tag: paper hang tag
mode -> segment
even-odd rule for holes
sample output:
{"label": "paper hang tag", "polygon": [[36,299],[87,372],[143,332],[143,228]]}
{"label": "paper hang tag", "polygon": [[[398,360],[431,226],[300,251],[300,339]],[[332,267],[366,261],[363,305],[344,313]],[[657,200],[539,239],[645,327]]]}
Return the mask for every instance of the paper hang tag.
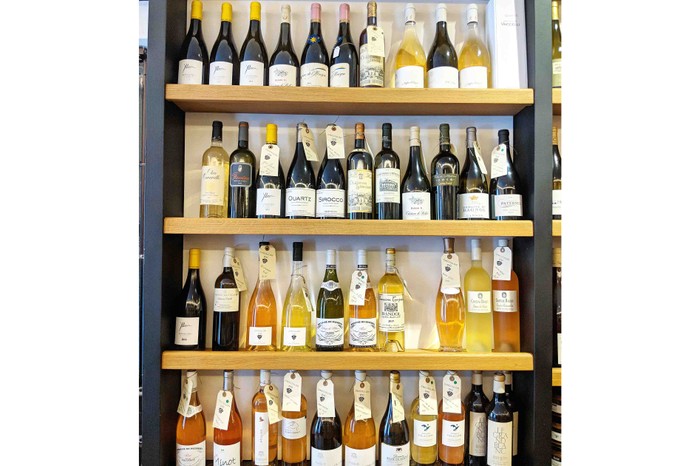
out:
{"label": "paper hang tag", "polygon": [[419,377],[419,415],[438,415],[438,406],[436,388],[435,379],[431,375],[426,377]]}
{"label": "paper hang tag", "polygon": [[270,245],[259,247],[259,275],[260,279],[264,279],[271,280],[276,278],[276,255],[275,248]]}
{"label": "paper hang tag", "polygon": [[474,151],[477,162],[480,169],[483,174],[486,175],[488,174],[481,154],[481,150],[478,141],[474,141]]}
{"label": "paper hang tag", "polygon": [[317,384],[317,414],[319,418],[331,418],[335,417],[334,387],[332,380],[322,379]]}
{"label": "paper hang tag", "polygon": [[234,272],[234,276],[237,288],[241,292],[247,291],[247,286],[242,265],[239,260],[239,259],[234,257],[233,261],[232,266]]}
{"label": "paper hang tag", "polygon": [[328,159],[344,159],[345,155],[343,129],[339,126],[333,125],[328,125],[325,130],[326,140],[326,148],[328,156]]}
{"label": "paper hang tag", "polygon": [[305,301],[307,308],[312,315],[315,315],[315,311],[308,291],[305,287],[303,291]]}
{"label": "paper hang tag", "polygon": [[401,281],[404,287],[404,289],[409,298],[413,301],[413,298],[408,287],[408,285],[406,281],[401,275],[398,269],[395,266],[395,270],[398,277]]}
{"label": "paper hang tag", "polygon": [[370,383],[366,381],[356,381],[353,388],[354,394],[354,402],[355,420],[363,420],[372,418],[370,396]]}
{"label": "paper hang tag", "polygon": [[403,404],[403,385],[400,383],[391,383],[390,388],[392,407],[392,417],[391,422],[395,423],[403,421],[405,418],[405,414]]}
{"label": "paper hang tag", "polygon": [[364,305],[367,285],[368,273],[363,270],[357,270],[352,273],[349,295],[350,295],[349,305]]}
{"label": "paper hang tag", "polygon": [[299,412],[301,409],[301,400],[302,378],[300,374],[295,372],[289,372],[284,377],[282,400],[282,410],[285,411]]}
{"label": "paper hang tag", "polygon": [[306,158],[308,161],[317,162],[318,158],[314,139],[313,134],[308,127],[302,130],[302,141]]}
{"label": "paper hang tag", "polygon": [[186,417],[187,417],[192,391],[193,385],[193,381],[188,378],[185,382],[182,388],[182,393],[179,404],[177,410],[178,413]]}
{"label": "paper hang tag", "polygon": [[510,281],[512,265],[512,250],[508,247],[497,247],[494,251],[492,278],[494,280]]}
{"label": "paper hang tag", "polygon": [[456,374],[448,374],[443,377],[443,412],[461,414],[461,382],[460,377]]}
{"label": "paper hang tag", "polygon": [[493,150],[491,154],[491,179],[497,178],[503,176],[507,174],[507,153],[505,144],[498,144]]}
{"label": "paper hang tag", "polygon": [[280,150],[278,145],[266,144],[261,148],[260,167],[260,176],[277,176],[279,172],[279,156]]}
{"label": "paper hang tag", "polygon": [[457,255],[453,253],[442,255],[441,264],[442,279],[441,286],[441,292],[447,294],[455,294],[459,292],[460,288],[460,281],[459,260]]}
{"label": "paper hang tag", "polygon": [[383,29],[377,26],[369,26],[367,29],[367,41],[369,54],[373,56],[385,57],[384,33]]}
{"label": "paper hang tag", "polygon": [[280,421],[279,404],[279,391],[274,385],[270,384],[264,388],[264,393],[266,400],[267,404],[268,418],[269,424],[274,424]]}
{"label": "paper hang tag", "polygon": [[232,392],[221,390],[218,392],[213,422],[213,427],[223,430],[227,430],[231,411],[233,403],[233,397]]}

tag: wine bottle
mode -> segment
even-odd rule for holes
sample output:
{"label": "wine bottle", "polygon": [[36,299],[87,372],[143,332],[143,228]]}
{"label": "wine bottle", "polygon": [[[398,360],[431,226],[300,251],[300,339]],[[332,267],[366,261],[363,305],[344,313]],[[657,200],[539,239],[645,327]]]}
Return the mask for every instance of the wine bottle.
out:
{"label": "wine bottle", "polygon": [[483,379],[481,371],[475,370],[472,373],[471,389],[465,398],[464,404],[468,415],[467,432],[466,436],[467,440],[467,464],[470,466],[487,466],[486,459],[487,426],[486,413],[490,401],[483,391]]}
{"label": "wine bottle", "polygon": [[415,9],[413,3],[407,3],[405,9],[405,24],[403,36],[396,55],[394,67],[395,73],[393,79],[394,87],[399,88],[424,88],[426,79],[426,55],[416,32]]}
{"label": "wine bottle", "polygon": [[196,370],[188,370],[186,373],[186,381],[182,391],[182,398],[186,401],[188,390],[190,394],[188,402],[183,405],[181,402],[182,409],[178,409],[178,416],[176,430],[176,464],[179,465],[183,464],[204,465],[206,460],[206,421],[197,392],[197,387],[198,383]]}
{"label": "wine bottle", "polygon": [[189,268],[187,277],[177,302],[175,322],[175,334],[174,341],[175,349],[192,350],[205,350],[206,320],[206,299],[204,294],[199,272],[200,264],[200,249],[192,247],[189,251]]}
{"label": "wine bottle", "polygon": [[[307,412],[307,401],[304,395],[299,392],[300,402],[297,410],[296,405],[293,409],[285,410],[283,401],[283,407],[281,413],[281,452],[282,466],[302,466],[305,462],[307,455],[307,428],[306,424]],[[298,389],[301,393],[301,377],[295,370],[290,370],[288,374],[290,378],[298,381],[299,388]],[[283,396],[287,396],[288,391],[292,388],[285,386]]]}
{"label": "wine bottle", "polygon": [[305,87],[329,87],[329,57],[322,37],[321,24],[321,5],[318,3],[312,3],[311,8],[311,17],[310,28],[306,43],[301,56],[300,81],[300,86]]}
{"label": "wine bottle", "polygon": [[562,271],[561,248],[557,247],[552,249],[553,281],[553,315],[554,329],[553,333],[554,337],[553,346],[555,350],[553,359],[554,367],[561,367],[562,322]]}
{"label": "wine bottle", "polygon": [[491,62],[489,50],[480,36],[479,30],[478,11],[478,6],[470,3],[467,7],[467,34],[459,56],[459,80],[460,88],[491,88]]}
{"label": "wine bottle", "polygon": [[[419,390],[418,395],[413,402],[411,406],[410,417],[412,427],[411,432],[411,457],[412,461],[416,466],[433,465],[436,463],[438,457],[437,434],[437,398],[434,378],[430,376],[429,371],[420,370],[419,373]],[[434,404],[430,404],[431,398]]]}
{"label": "wine bottle", "polygon": [[410,140],[409,163],[401,184],[401,192],[402,218],[409,220],[431,220],[431,186],[425,170],[422,156],[419,126],[412,126],[410,129]]}
{"label": "wine bottle", "polygon": [[299,86],[299,61],[293,47],[293,43],[291,37],[291,6],[284,3],[281,7],[281,15],[280,34],[276,48],[270,58],[268,82],[270,86]]}
{"label": "wine bottle", "polygon": [[288,218],[315,218],[316,191],[316,182],[313,168],[310,161],[306,157],[302,136],[302,132],[308,130],[306,123],[297,123],[297,142],[295,152],[287,175],[286,186],[285,216]]}
{"label": "wine bottle", "polygon": [[367,3],[367,25],[360,35],[360,62],[359,66],[360,74],[360,87],[384,87],[384,61],[385,53],[384,34],[383,29],[377,26],[377,4],[374,0]]}
{"label": "wine bottle", "polygon": [[313,309],[310,302],[308,289],[302,272],[303,268],[303,242],[293,242],[292,274],[283,307],[282,350],[287,351],[311,351],[313,347],[312,317]]}
{"label": "wine bottle", "polygon": [[[377,350],[377,302],[368,271],[366,250],[360,248],[357,252],[357,268],[352,277],[351,286],[349,294],[348,344],[350,351],[359,352],[369,352]],[[359,304],[353,304],[353,293],[360,291],[358,298]],[[364,283],[364,294],[360,292]]]}
{"label": "wine bottle", "polygon": [[347,162],[348,190],[347,197],[347,217],[350,219],[371,219],[373,203],[372,199],[373,189],[372,177],[373,171],[373,163],[372,156],[365,147],[364,123],[355,123],[355,149],[348,155]]}
{"label": "wine bottle", "polygon": [[[277,126],[274,124],[267,124],[266,129],[266,144],[261,152],[261,163],[256,178],[256,216],[259,218],[280,218],[284,212],[284,203],[285,179],[279,155],[279,148],[277,145]],[[275,172],[275,155],[277,168],[276,175]]]}
{"label": "wine bottle", "polygon": [[404,292],[404,285],[396,270],[395,261],[395,248],[386,248],[385,273],[381,278],[378,285],[378,307],[379,323],[378,344],[381,351],[396,352],[403,352],[405,348],[404,340],[405,316],[403,296]]}
{"label": "wine bottle", "polygon": [[[512,267],[508,278],[499,279],[495,277],[492,279],[493,305],[494,351],[499,352],[520,352],[520,319],[519,296],[519,278]],[[494,262],[498,255],[508,252],[509,248],[507,239],[498,239],[496,249],[494,253]]]}
{"label": "wine bottle", "polygon": [[[316,218],[345,218],[345,191],[346,187],[345,174],[340,159],[334,158],[329,158],[328,150],[326,150],[318,175],[316,186],[317,186],[316,199]],[[335,125],[328,125],[325,131],[329,131]]]}
{"label": "wine bottle", "polygon": [[518,402],[515,398],[512,387],[512,371],[504,371],[505,383],[504,387],[506,398],[506,404],[513,417],[512,440],[513,438],[512,447],[513,458],[518,455],[518,428],[519,406]]}
{"label": "wine bottle", "polygon": [[250,19],[248,31],[241,48],[240,57],[240,85],[245,86],[259,86],[268,85],[268,57],[262,35],[261,24],[261,4],[255,0],[250,3]]}
{"label": "wine bottle", "polygon": [[[233,374],[233,370],[224,370],[223,377],[224,378],[223,389],[219,393],[217,399],[217,410],[214,414],[213,437],[213,465],[240,465],[241,457],[242,423],[240,415],[238,411],[234,395]],[[219,408],[224,411],[220,414],[218,411]],[[228,410],[229,414],[225,415]]]}
{"label": "wine bottle", "polygon": [[372,417],[371,410],[370,383],[366,380],[366,372],[362,370],[355,370],[355,377],[353,402],[345,422],[343,432],[345,466],[376,466],[376,449],[377,437],[375,423]]}
{"label": "wine bottle", "polygon": [[410,439],[408,423],[404,416],[403,399],[403,389],[400,379],[399,371],[390,371],[390,383],[389,396],[387,407],[381,420],[379,428],[380,456],[379,466],[409,466],[410,462]]}
{"label": "wine bottle", "polygon": [[358,87],[359,81],[359,67],[357,50],[352,39],[349,22],[350,17],[349,6],[347,3],[342,3],[339,8],[339,29],[337,39],[332,51],[330,65],[330,87]]}
{"label": "wine bottle", "polygon": [[211,146],[203,153],[201,165],[200,204],[199,218],[226,218],[228,203],[228,191],[227,186],[229,175],[229,156],[222,144],[222,131],[223,125],[221,121],[214,121],[212,124],[212,131]]}
{"label": "wine bottle", "polygon": [[270,247],[270,242],[259,242],[259,275],[248,306],[247,319],[247,342],[246,349],[254,351],[275,351],[277,347],[277,306],[271,282],[266,274],[263,260],[268,261],[266,255],[274,250]]}
{"label": "wine bottle", "polygon": [[445,237],[443,241],[444,248],[442,258],[442,276],[437,293],[435,307],[436,324],[440,343],[440,351],[458,352],[464,351],[465,319],[465,305],[460,285],[459,261],[454,251],[455,238]]}
{"label": "wine bottle", "polygon": [[179,56],[178,67],[178,84],[208,84],[209,60],[209,56],[202,32],[202,4],[201,0],[192,0],[191,4],[190,23],[189,28],[181,47]]}
{"label": "wine bottle", "polygon": [[219,33],[212,48],[210,59],[209,82],[210,85],[239,85],[240,62],[238,52],[234,40],[232,30],[232,5],[228,2],[223,2],[221,6],[221,21]]}
{"label": "wine bottle", "polygon": [[333,248],[326,251],[326,268],[323,280],[318,296],[316,312],[316,351],[342,351],[344,342],[344,301],[342,291],[340,287],[336,269],[336,252]]}
{"label": "wine bottle", "polygon": [[212,338],[212,350],[237,351],[239,345],[240,295],[237,287],[233,270],[234,248],[225,246],[223,258],[223,271],[216,279],[214,285],[213,329]]}
{"label": "wine bottle", "polygon": [[461,398],[461,382],[458,375],[454,371],[448,370],[443,381],[443,398],[440,402],[438,408],[438,453],[440,461],[442,465],[460,465],[464,462],[465,446],[465,428],[466,410]]}
{"label": "wine bottle", "polygon": [[242,120],[239,124],[238,147],[231,153],[229,163],[229,171],[230,175],[229,186],[229,203],[228,218],[254,218],[256,210],[255,205],[256,199],[255,186],[252,182],[256,172],[256,159],[254,153],[248,149],[248,122]]}
{"label": "wine bottle", "polygon": [[447,6],[443,3],[438,3],[436,10],[436,31],[435,36],[427,57],[428,85],[429,88],[459,88],[459,83],[458,58],[454,47],[450,40],[448,33],[446,20],[447,16]]}
{"label": "wine bottle", "polygon": [[552,3],[552,87],[557,88],[561,88],[561,34],[559,20],[559,0],[553,0]]}
{"label": "wine bottle", "polygon": [[480,239],[474,237],[471,241],[471,266],[467,271],[464,278],[464,291],[467,310],[466,319],[466,351],[471,352],[491,352],[493,348],[493,324],[491,296],[492,298],[491,277],[483,268],[482,264]]}
{"label": "wine bottle", "polygon": [[311,463],[315,465],[332,466],[343,466],[343,440],[342,425],[335,406],[331,371],[322,370],[321,379],[317,386],[317,411],[312,421],[310,431]]}
{"label": "wine bottle", "polygon": [[487,410],[487,444],[486,448],[487,456],[487,465],[499,465],[510,466],[512,462],[513,417],[507,405],[505,390],[505,378],[503,374],[498,373],[494,376],[493,393],[493,398]]}
{"label": "wine bottle", "polygon": [[553,164],[552,187],[552,218],[561,220],[562,216],[561,211],[562,207],[561,188],[562,190],[561,173],[561,157],[558,145],[558,139],[557,128],[553,126],[552,130],[553,138],[552,142],[553,146]]}
{"label": "wine bottle", "polygon": [[486,174],[485,167],[479,151],[475,127],[467,127],[467,154],[465,163],[460,176],[460,187],[458,197],[458,218],[469,220],[486,220],[490,219],[490,207],[488,181]]}
{"label": "wine bottle", "polygon": [[252,400],[252,410],[251,414],[252,420],[251,426],[252,452],[252,461],[254,466],[274,466],[277,462],[278,446],[279,422],[270,422],[267,397],[265,395],[265,390],[273,387],[270,383],[270,370],[260,370],[260,382],[259,387]]}
{"label": "wine bottle", "polygon": [[449,130],[449,124],[440,124],[440,151],[433,159],[431,165],[431,187],[432,219],[437,220],[453,220],[457,218],[457,194],[459,187],[459,162],[456,156],[451,152]]}
{"label": "wine bottle", "polygon": [[400,166],[400,160],[398,154],[392,149],[392,127],[391,123],[382,123],[382,150],[376,154],[374,162],[375,170],[375,218],[380,219],[401,219],[401,196],[400,189],[401,185]]}
{"label": "wine bottle", "polygon": [[509,138],[509,132],[506,128],[498,131],[499,145],[492,153],[491,172],[491,179],[489,183],[492,219],[499,220],[518,220],[523,219],[522,190],[518,174],[513,164],[510,151]]}

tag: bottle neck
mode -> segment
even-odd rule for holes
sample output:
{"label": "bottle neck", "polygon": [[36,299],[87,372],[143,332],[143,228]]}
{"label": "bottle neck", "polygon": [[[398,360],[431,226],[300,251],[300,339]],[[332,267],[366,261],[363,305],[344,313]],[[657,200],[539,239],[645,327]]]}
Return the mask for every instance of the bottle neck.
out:
{"label": "bottle neck", "polygon": [[339,282],[337,272],[336,265],[328,264],[327,263],[324,277],[324,281],[330,281]]}
{"label": "bottle neck", "polygon": [[447,29],[447,25],[446,21],[437,21],[436,24],[436,36],[441,37],[445,39],[448,37]]}
{"label": "bottle neck", "polygon": [[302,274],[303,262],[301,261],[293,261],[292,264],[292,275],[295,276],[299,276]]}
{"label": "bottle neck", "polygon": [[392,148],[392,137],[391,130],[383,130],[382,139],[382,148],[387,150],[391,150]]}
{"label": "bottle neck", "polygon": [[365,148],[365,142],[364,135],[360,138],[359,139],[356,135],[355,144],[355,148],[357,149],[361,149]]}
{"label": "bottle neck", "polygon": [[223,146],[222,141],[220,138],[213,137],[211,141],[211,146],[214,147],[221,147]]}
{"label": "bottle neck", "polygon": [[367,19],[367,26],[376,26],[377,24],[377,17],[375,16],[368,16]]}
{"label": "bottle neck", "polygon": [[394,274],[396,273],[395,258],[393,255],[387,257],[385,264],[385,269],[386,273]]}
{"label": "bottle neck", "polygon": [[445,140],[447,141],[440,141],[440,151],[443,152],[451,152],[451,147],[449,139]]}
{"label": "bottle neck", "polygon": [[291,32],[290,23],[286,22],[282,22],[280,26],[280,36],[278,44],[278,48],[283,49],[290,49],[292,44],[291,39]]}
{"label": "bottle neck", "polygon": [[350,30],[349,23],[348,21],[342,21],[339,23],[338,42],[337,40],[338,43],[347,42],[351,42]]}
{"label": "bottle neck", "polygon": [[257,38],[259,38],[259,37],[261,33],[261,26],[260,21],[255,19],[251,19],[250,21],[249,28],[249,36]]}
{"label": "bottle neck", "polygon": [[238,143],[238,147],[241,149],[248,149],[248,140],[246,139],[240,139],[239,137]]}
{"label": "bottle neck", "polygon": [[202,23],[201,19],[191,18],[189,32],[188,30],[188,34],[194,36],[198,35],[202,33]]}
{"label": "bottle neck", "polygon": [[313,36],[321,37],[321,25],[320,20],[312,20],[310,24],[309,35],[310,37]]}
{"label": "bottle neck", "polygon": [[409,165],[416,173],[422,169],[422,157],[421,150],[420,146],[415,146],[411,145],[409,151]]}
{"label": "bottle neck", "polygon": [[231,33],[231,22],[222,20],[221,22],[220,31],[220,35],[224,37],[229,37]]}
{"label": "bottle neck", "polygon": [[474,21],[475,22],[469,22],[467,26],[467,35],[471,37],[478,37],[478,23]]}

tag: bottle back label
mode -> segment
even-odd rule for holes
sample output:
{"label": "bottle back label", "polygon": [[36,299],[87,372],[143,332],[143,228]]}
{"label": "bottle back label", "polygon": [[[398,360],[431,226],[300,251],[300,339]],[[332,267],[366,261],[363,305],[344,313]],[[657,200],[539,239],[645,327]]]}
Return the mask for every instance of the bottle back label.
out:
{"label": "bottle back label", "polygon": [[375,203],[400,203],[400,169],[394,168],[377,168],[375,171],[376,176],[375,185]]}
{"label": "bottle back label", "polygon": [[192,445],[186,445],[176,444],[176,466],[206,466],[206,442],[204,439],[202,442]]}
{"label": "bottle back label", "polygon": [[449,66],[441,66],[428,70],[428,88],[459,88],[459,73],[457,68]]}
{"label": "bottle back label", "polygon": [[267,346],[272,345],[272,327],[250,327],[249,332],[249,338],[248,344],[251,346]]}
{"label": "bottle back label", "polygon": [[264,215],[281,216],[281,190],[273,188],[258,188],[256,191],[256,216]]}
{"label": "bottle back label", "polygon": [[178,72],[178,84],[202,84],[202,78],[203,62],[195,59],[184,59],[179,61]]}
{"label": "bottle back label", "polygon": [[290,418],[282,417],[281,433],[282,437],[288,440],[294,440],[304,438],[306,435],[306,416],[299,418]]}
{"label": "bottle back label", "polygon": [[487,424],[487,464],[490,466],[512,466],[512,422],[496,422],[488,419]]}
{"label": "bottle back label", "polygon": [[465,420],[452,421],[443,419],[442,423],[441,438],[441,444],[442,444],[448,447],[461,447],[464,445],[465,429]]}
{"label": "bottle back label", "polygon": [[552,215],[562,215],[562,201],[561,190],[552,190]]}
{"label": "bottle back label", "polygon": [[323,450],[311,447],[311,463],[315,466],[342,466],[342,446],[338,446],[337,448],[328,450]]}
{"label": "bottle back label", "polygon": [[286,65],[274,65],[269,68],[269,79],[268,81],[270,86],[278,86],[295,87],[297,80],[297,68],[292,65]]}
{"label": "bottle back label", "polygon": [[379,293],[379,332],[404,332],[404,311],[403,294],[387,293]]}
{"label": "bottle back label", "polygon": [[486,413],[470,412],[469,415],[469,455],[481,457],[486,456],[487,426]]}
{"label": "bottle back label", "polygon": [[360,87],[384,87],[384,57],[370,54],[369,45],[365,44],[360,47]]}
{"label": "bottle back label", "polygon": [[337,63],[331,66],[330,75],[330,87],[350,87],[350,67],[348,63]]}
{"label": "bottle back label", "polygon": [[220,445],[215,442],[213,444],[213,466],[240,466],[240,442],[229,445]]}
{"label": "bottle back label", "polygon": [[264,412],[253,412],[254,428],[253,457],[255,466],[267,466],[269,463],[269,424],[268,413]]}
{"label": "bottle back label", "polygon": [[494,196],[494,212],[495,216],[522,216],[522,196],[519,194],[503,194]]}
{"label": "bottle back label", "polygon": [[348,196],[347,207],[348,213],[372,213],[372,171],[365,169],[352,169],[348,171]]}
{"label": "bottle back label", "polygon": [[233,64],[228,62],[221,61],[217,61],[210,64],[209,78],[209,85],[233,85]]}
{"label": "bottle back label", "polygon": [[429,192],[410,192],[406,193],[402,193],[402,218],[408,220],[430,220],[431,216],[431,200]]}
{"label": "bottle back label", "polygon": [[437,420],[433,420],[423,421],[414,419],[413,424],[413,441],[415,446],[422,447],[431,447],[437,445]]}
{"label": "bottle back label", "polygon": [[344,448],[345,450],[345,466],[376,466],[376,444],[366,449],[355,449],[346,445]]}
{"label": "bottle back label", "polygon": [[349,318],[349,345],[356,347],[373,347],[377,345],[376,322],[376,318],[367,319],[363,318]]}
{"label": "bottle back label", "polygon": [[175,345],[180,345],[189,346],[198,344],[199,326],[199,317],[176,317],[175,327],[175,339],[174,341]]}
{"label": "bottle back label", "polygon": [[494,312],[505,312],[512,313],[518,311],[517,300],[517,292],[513,290],[493,290],[493,296]]}
{"label": "bottle back label", "polygon": [[403,445],[394,446],[381,442],[381,453],[380,464],[383,466],[410,466],[410,442]]}
{"label": "bottle back label", "polygon": [[252,60],[249,60],[240,62],[240,71],[239,75],[240,77],[239,81],[241,86],[264,86],[264,63]]}
{"label": "bottle back label", "polygon": [[488,80],[487,78],[488,74],[486,66],[472,66],[470,67],[466,67],[459,71],[459,80],[460,88],[488,88]]}
{"label": "bottle back label", "polygon": [[458,195],[458,219],[489,219],[489,193],[463,193]]}
{"label": "bottle back label", "polygon": [[309,63],[301,65],[300,78],[300,87],[328,87],[328,66],[321,63]]}
{"label": "bottle back label", "polygon": [[202,167],[201,173],[200,202],[201,205],[209,205],[224,206],[224,195],[225,190],[224,169],[222,166],[214,165],[207,165]]}
{"label": "bottle back label", "polygon": [[239,290],[236,288],[215,288],[214,293],[214,305],[213,312],[235,312],[239,311]]}
{"label": "bottle back label", "polygon": [[421,66],[413,65],[411,66],[405,66],[397,70],[395,76],[395,88],[425,88],[425,69]]}
{"label": "bottle back label", "polygon": [[491,294],[489,291],[467,291],[467,311],[474,313],[488,313],[492,311]]}
{"label": "bottle back label", "polygon": [[306,342],[306,327],[284,327],[283,332],[283,345],[292,347],[305,346]]}
{"label": "bottle back label", "polygon": [[230,165],[229,183],[231,187],[249,188],[252,184],[253,180],[253,172],[252,165],[248,163],[235,162]]}
{"label": "bottle back label", "polygon": [[345,218],[345,189],[318,189],[316,195],[316,217]]}
{"label": "bottle back label", "polygon": [[287,188],[285,193],[286,197],[286,204],[285,208],[287,217],[295,216],[306,217],[315,217],[316,190],[312,188],[295,188]]}
{"label": "bottle back label", "polygon": [[344,318],[332,318],[328,319],[320,318],[316,318],[316,346],[342,346],[344,338]]}

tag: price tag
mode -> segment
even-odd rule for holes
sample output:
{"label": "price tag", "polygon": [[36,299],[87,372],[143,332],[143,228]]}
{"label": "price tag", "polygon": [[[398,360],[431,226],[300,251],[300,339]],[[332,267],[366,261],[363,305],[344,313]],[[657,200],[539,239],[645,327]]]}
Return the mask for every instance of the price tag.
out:
{"label": "price tag", "polygon": [[403,387],[401,383],[391,383],[390,389],[392,406],[392,417],[391,422],[394,423],[403,421],[405,418],[405,414],[403,404]]}
{"label": "price tag", "polygon": [[267,403],[268,417],[269,424],[274,424],[280,421],[279,404],[279,390],[273,385],[271,384],[266,386],[264,390],[264,394],[266,398]]}
{"label": "price tag", "polygon": [[474,150],[475,156],[477,160],[478,165],[481,171],[484,175],[487,175],[487,172],[483,158],[481,154],[481,150],[478,141],[474,140]]}
{"label": "price tag", "polygon": [[441,264],[442,281],[441,286],[441,292],[447,294],[455,294],[459,292],[460,288],[460,281],[459,260],[457,255],[453,253],[442,255]]}
{"label": "price tag", "polygon": [[341,127],[334,125],[328,125],[325,132],[326,136],[326,147],[329,160],[330,159],[344,159],[345,157],[344,140],[343,131]]}
{"label": "price tag", "polygon": [[332,418],[335,416],[334,385],[332,380],[322,379],[317,383],[317,413],[318,417]]}
{"label": "price tag", "polygon": [[301,409],[301,397],[302,377],[297,372],[288,372],[284,377],[282,404],[282,410],[285,411],[299,412]]}
{"label": "price tag", "polygon": [[497,247],[494,251],[492,279],[497,280],[509,281],[511,276],[512,264],[512,250],[508,247]]}
{"label": "price tag", "polygon": [[355,419],[357,420],[372,419],[370,397],[370,384],[366,381],[356,381],[354,387],[354,397]]}
{"label": "price tag", "polygon": [[309,296],[309,294],[306,288],[304,288],[303,291],[304,297],[308,311],[313,315],[315,315],[315,311]]}
{"label": "price tag", "polygon": [[369,54],[373,56],[385,57],[384,34],[382,28],[375,26],[371,26],[367,28],[367,41]]}
{"label": "price tag", "polygon": [[233,403],[233,397],[232,393],[228,391],[220,390],[217,396],[216,404],[213,422],[213,427],[218,429],[227,430],[231,411]]}
{"label": "price tag", "polygon": [[242,265],[237,257],[233,259],[232,267],[234,272],[234,276],[236,283],[237,289],[238,287],[239,292],[243,292],[247,290],[247,286],[244,274]]}
{"label": "price tag", "polygon": [[362,270],[357,270],[352,273],[349,295],[350,295],[349,305],[364,305],[365,301],[365,297],[367,285],[368,273]]}
{"label": "price tag", "polygon": [[191,397],[193,386],[193,381],[189,378],[187,378],[182,388],[182,394],[177,410],[178,413],[186,417],[187,417],[189,405]]}
{"label": "price tag", "polygon": [[443,412],[461,414],[461,384],[460,377],[456,374],[447,373],[443,379]]}
{"label": "price tag", "polygon": [[302,141],[306,158],[308,161],[317,162],[318,158],[314,139],[313,135],[308,127],[302,131]]}
{"label": "price tag", "polygon": [[260,167],[260,175],[265,176],[277,176],[279,172],[278,170],[279,164],[279,156],[280,150],[278,145],[266,144],[261,148]]}
{"label": "price tag", "polygon": [[438,406],[436,388],[435,379],[431,375],[426,377],[420,377],[419,382],[419,415],[438,415]]}
{"label": "price tag", "polygon": [[491,156],[491,178],[493,179],[507,174],[507,153],[505,144],[498,144],[493,150]]}
{"label": "price tag", "polygon": [[275,248],[270,245],[259,247],[259,275],[260,279],[275,279],[276,267],[276,255]]}

